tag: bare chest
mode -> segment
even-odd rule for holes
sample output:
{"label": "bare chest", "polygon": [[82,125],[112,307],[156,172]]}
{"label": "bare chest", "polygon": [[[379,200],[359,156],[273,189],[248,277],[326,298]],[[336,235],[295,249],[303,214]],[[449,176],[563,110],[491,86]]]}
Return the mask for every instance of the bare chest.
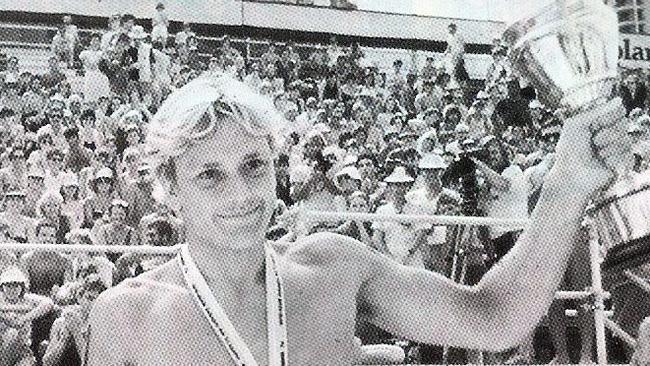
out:
{"label": "bare chest", "polygon": [[[356,286],[343,277],[319,272],[298,270],[283,275],[285,286],[289,364],[294,365],[350,365],[355,352],[354,333],[356,314]],[[176,365],[180,364],[203,365],[234,365],[232,359],[204,316],[200,308],[189,294],[179,300],[162,304],[152,311],[148,324],[141,337],[142,343],[136,365]],[[224,303],[223,307],[235,327],[253,354],[259,365],[268,365],[268,346],[265,299],[263,293],[244,303]]]}

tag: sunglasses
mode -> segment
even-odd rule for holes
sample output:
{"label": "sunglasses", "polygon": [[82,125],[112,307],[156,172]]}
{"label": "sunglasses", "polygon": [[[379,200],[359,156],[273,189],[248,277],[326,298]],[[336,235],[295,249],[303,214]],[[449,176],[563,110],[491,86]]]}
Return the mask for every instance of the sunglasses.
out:
{"label": "sunglasses", "polygon": [[96,181],[98,183],[112,183],[112,179],[110,178],[103,177],[101,178],[97,178]]}
{"label": "sunglasses", "polygon": [[10,158],[12,160],[25,159],[25,155],[11,155]]}

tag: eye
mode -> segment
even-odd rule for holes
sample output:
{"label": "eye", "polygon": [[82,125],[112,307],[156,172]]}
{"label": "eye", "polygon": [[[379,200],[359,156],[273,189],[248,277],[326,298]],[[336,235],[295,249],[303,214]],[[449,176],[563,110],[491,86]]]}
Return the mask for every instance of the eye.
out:
{"label": "eye", "polygon": [[245,164],[245,168],[246,172],[251,174],[255,176],[263,174],[266,170],[267,167],[269,163],[266,161],[262,159],[250,159],[252,160],[248,160]]}
{"label": "eye", "polygon": [[202,184],[210,184],[222,180],[223,176],[223,174],[219,171],[215,169],[207,169],[200,173],[197,177]]}

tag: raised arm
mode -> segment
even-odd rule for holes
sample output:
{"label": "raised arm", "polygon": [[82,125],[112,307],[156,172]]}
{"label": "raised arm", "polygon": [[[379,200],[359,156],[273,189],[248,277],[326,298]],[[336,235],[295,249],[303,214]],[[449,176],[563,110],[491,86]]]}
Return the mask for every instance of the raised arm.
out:
{"label": "raised arm", "polygon": [[630,143],[622,128],[623,110],[619,98],[566,121],[557,149],[557,160],[545,183],[538,205],[532,215],[531,222],[514,247],[493,269],[486,274],[478,285],[471,287],[459,285],[434,273],[403,267],[377,255],[361,255],[359,262],[368,261],[366,277],[360,295],[361,306],[369,320],[393,333],[422,342],[496,351],[514,346],[531,331],[548,309],[565,271],[587,202],[593,193],[605,186],[613,178],[608,166],[620,165],[629,154]]}

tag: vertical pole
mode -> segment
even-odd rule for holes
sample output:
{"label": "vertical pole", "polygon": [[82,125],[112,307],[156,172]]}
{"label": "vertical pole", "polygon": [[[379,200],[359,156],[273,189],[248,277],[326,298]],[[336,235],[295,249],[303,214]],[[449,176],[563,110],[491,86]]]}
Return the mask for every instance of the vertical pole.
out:
{"label": "vertical pole", "polygon": [[601,263],[601,255],[599,245],[598,236],[594,227],[594,221],[588,220],[589,235],[590,257],[593,296],[594,300],[594,316],[596,336],[597,353],[598,365],[607,365],[607,356],[605,332],[604,291],[602,285],[602,279],[600,263]]}

